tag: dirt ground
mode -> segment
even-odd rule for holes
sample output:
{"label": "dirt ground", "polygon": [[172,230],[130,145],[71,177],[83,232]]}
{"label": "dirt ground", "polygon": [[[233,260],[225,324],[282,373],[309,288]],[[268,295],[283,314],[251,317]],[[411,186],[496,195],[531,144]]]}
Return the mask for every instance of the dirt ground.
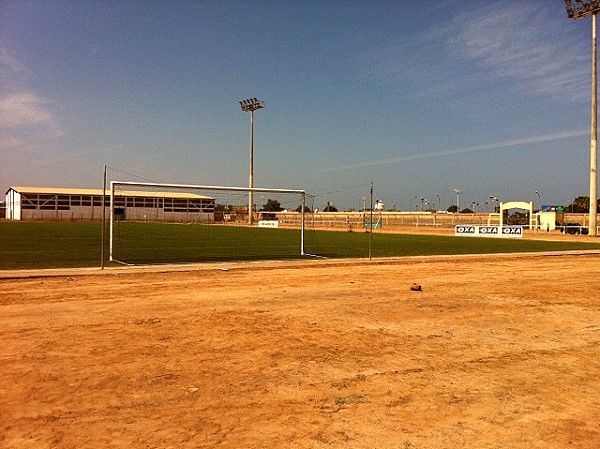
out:
{"label": "dirt ground", "polygon": [[[219,264],[168,270],[75,270],[17,277],[5,272],[0,276],[0,447],[5,448],[418,448],[600,448],[600,254],[415,258],[385,261]],[[410,290],[415,282],[422,290]]]}

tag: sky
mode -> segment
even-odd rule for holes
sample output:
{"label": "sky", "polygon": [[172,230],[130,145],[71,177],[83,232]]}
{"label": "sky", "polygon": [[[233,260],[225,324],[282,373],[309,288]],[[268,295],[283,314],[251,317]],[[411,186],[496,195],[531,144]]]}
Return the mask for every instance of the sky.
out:
{"label": "sky", "polygon": [[502,201],[533,201],[535,205],[567,205],[577,196],[589,196],[591,61],[591,19],[567,19],[563,0],[432,1],[300,0],[256,1],[0,0],[0,191],[15,186],[101,188],[106,164],[109,180],[146,181],[181,184],[248,186],[250,114],[242,111],[238,100],[257,97],[266,107],[254,113],[254,187],[302,189],[316,196],[316,208],[330,202],[339,209],[361,208],[373,182],[374,197],[389,207],[412,211],[426,203],[442,211],[457,201],[454,189],[461,189],[460,206],[487,211],[492,196]]}

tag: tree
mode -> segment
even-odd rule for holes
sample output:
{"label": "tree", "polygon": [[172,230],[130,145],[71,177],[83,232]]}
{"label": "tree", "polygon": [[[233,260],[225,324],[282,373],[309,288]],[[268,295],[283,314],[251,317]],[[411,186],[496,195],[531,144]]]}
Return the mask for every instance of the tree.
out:
{"label": "tree", "polygon": [[268,199],[266,204],[264,205],[263,206],[262,210],[268,212],[278,212],[283,210],[283,209],[278,201],[270,199]]}
{"label": "tree", "polygon": [[327,202],[327,206],[323,209],[323,212],[338,212],[338,209],[329,202]]}
{"label": "tree", "polygon": [[233,211],[233,206],[231,205],[215,204],[215,212],[229,212]]}
{"label": "tree", "polygon": [[457,211],[457,206],[455,205],[450,205],[452,206],[448,207],[447,212],[454,213],[458,212]]}
{"label": "tree", "polygon": [[[306,213],[310,213],[311,211],[311,209],[307,206],[305,204],[304,208],[304,212]],[[300,205],[295,209],[295,213],[296,212],[300,213],[302,209],[302,206]]]}
{"label": "tree", "polygon": [[[590,206],[589,196],[580,196],[575,199],[572,203],[565,207],[565,212],[580,213],[589,213],[589,204]],[[600,205],[600,200],[599,203]]]}

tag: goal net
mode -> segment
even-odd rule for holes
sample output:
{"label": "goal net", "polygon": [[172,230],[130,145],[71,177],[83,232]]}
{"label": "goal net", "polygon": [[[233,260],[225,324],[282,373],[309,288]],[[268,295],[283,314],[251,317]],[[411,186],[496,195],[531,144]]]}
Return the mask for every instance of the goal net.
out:
{"label": "goal net", "polygon": [[313,197],[299,190],[206,186],[112,181],[110,191],[109,259],[113,261],[130,264],[184,263],[210,261],[282,259],[297,258],[308,255],[305,223],[309,223],[308,216],[312,208]]}

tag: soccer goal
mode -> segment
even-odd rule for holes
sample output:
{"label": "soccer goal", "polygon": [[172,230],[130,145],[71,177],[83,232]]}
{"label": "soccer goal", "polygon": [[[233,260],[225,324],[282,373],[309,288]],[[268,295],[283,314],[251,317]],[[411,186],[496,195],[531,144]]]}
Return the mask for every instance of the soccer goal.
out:
{"label": "soccer goal", "polygon": [[309,255],[306,250],[306,217],[312,209],[313,197],[302,190],[210,186],[112,181],[110,191],[109,240],[109,260],[129,264],[185,263],[211,261],[287,259]]}

